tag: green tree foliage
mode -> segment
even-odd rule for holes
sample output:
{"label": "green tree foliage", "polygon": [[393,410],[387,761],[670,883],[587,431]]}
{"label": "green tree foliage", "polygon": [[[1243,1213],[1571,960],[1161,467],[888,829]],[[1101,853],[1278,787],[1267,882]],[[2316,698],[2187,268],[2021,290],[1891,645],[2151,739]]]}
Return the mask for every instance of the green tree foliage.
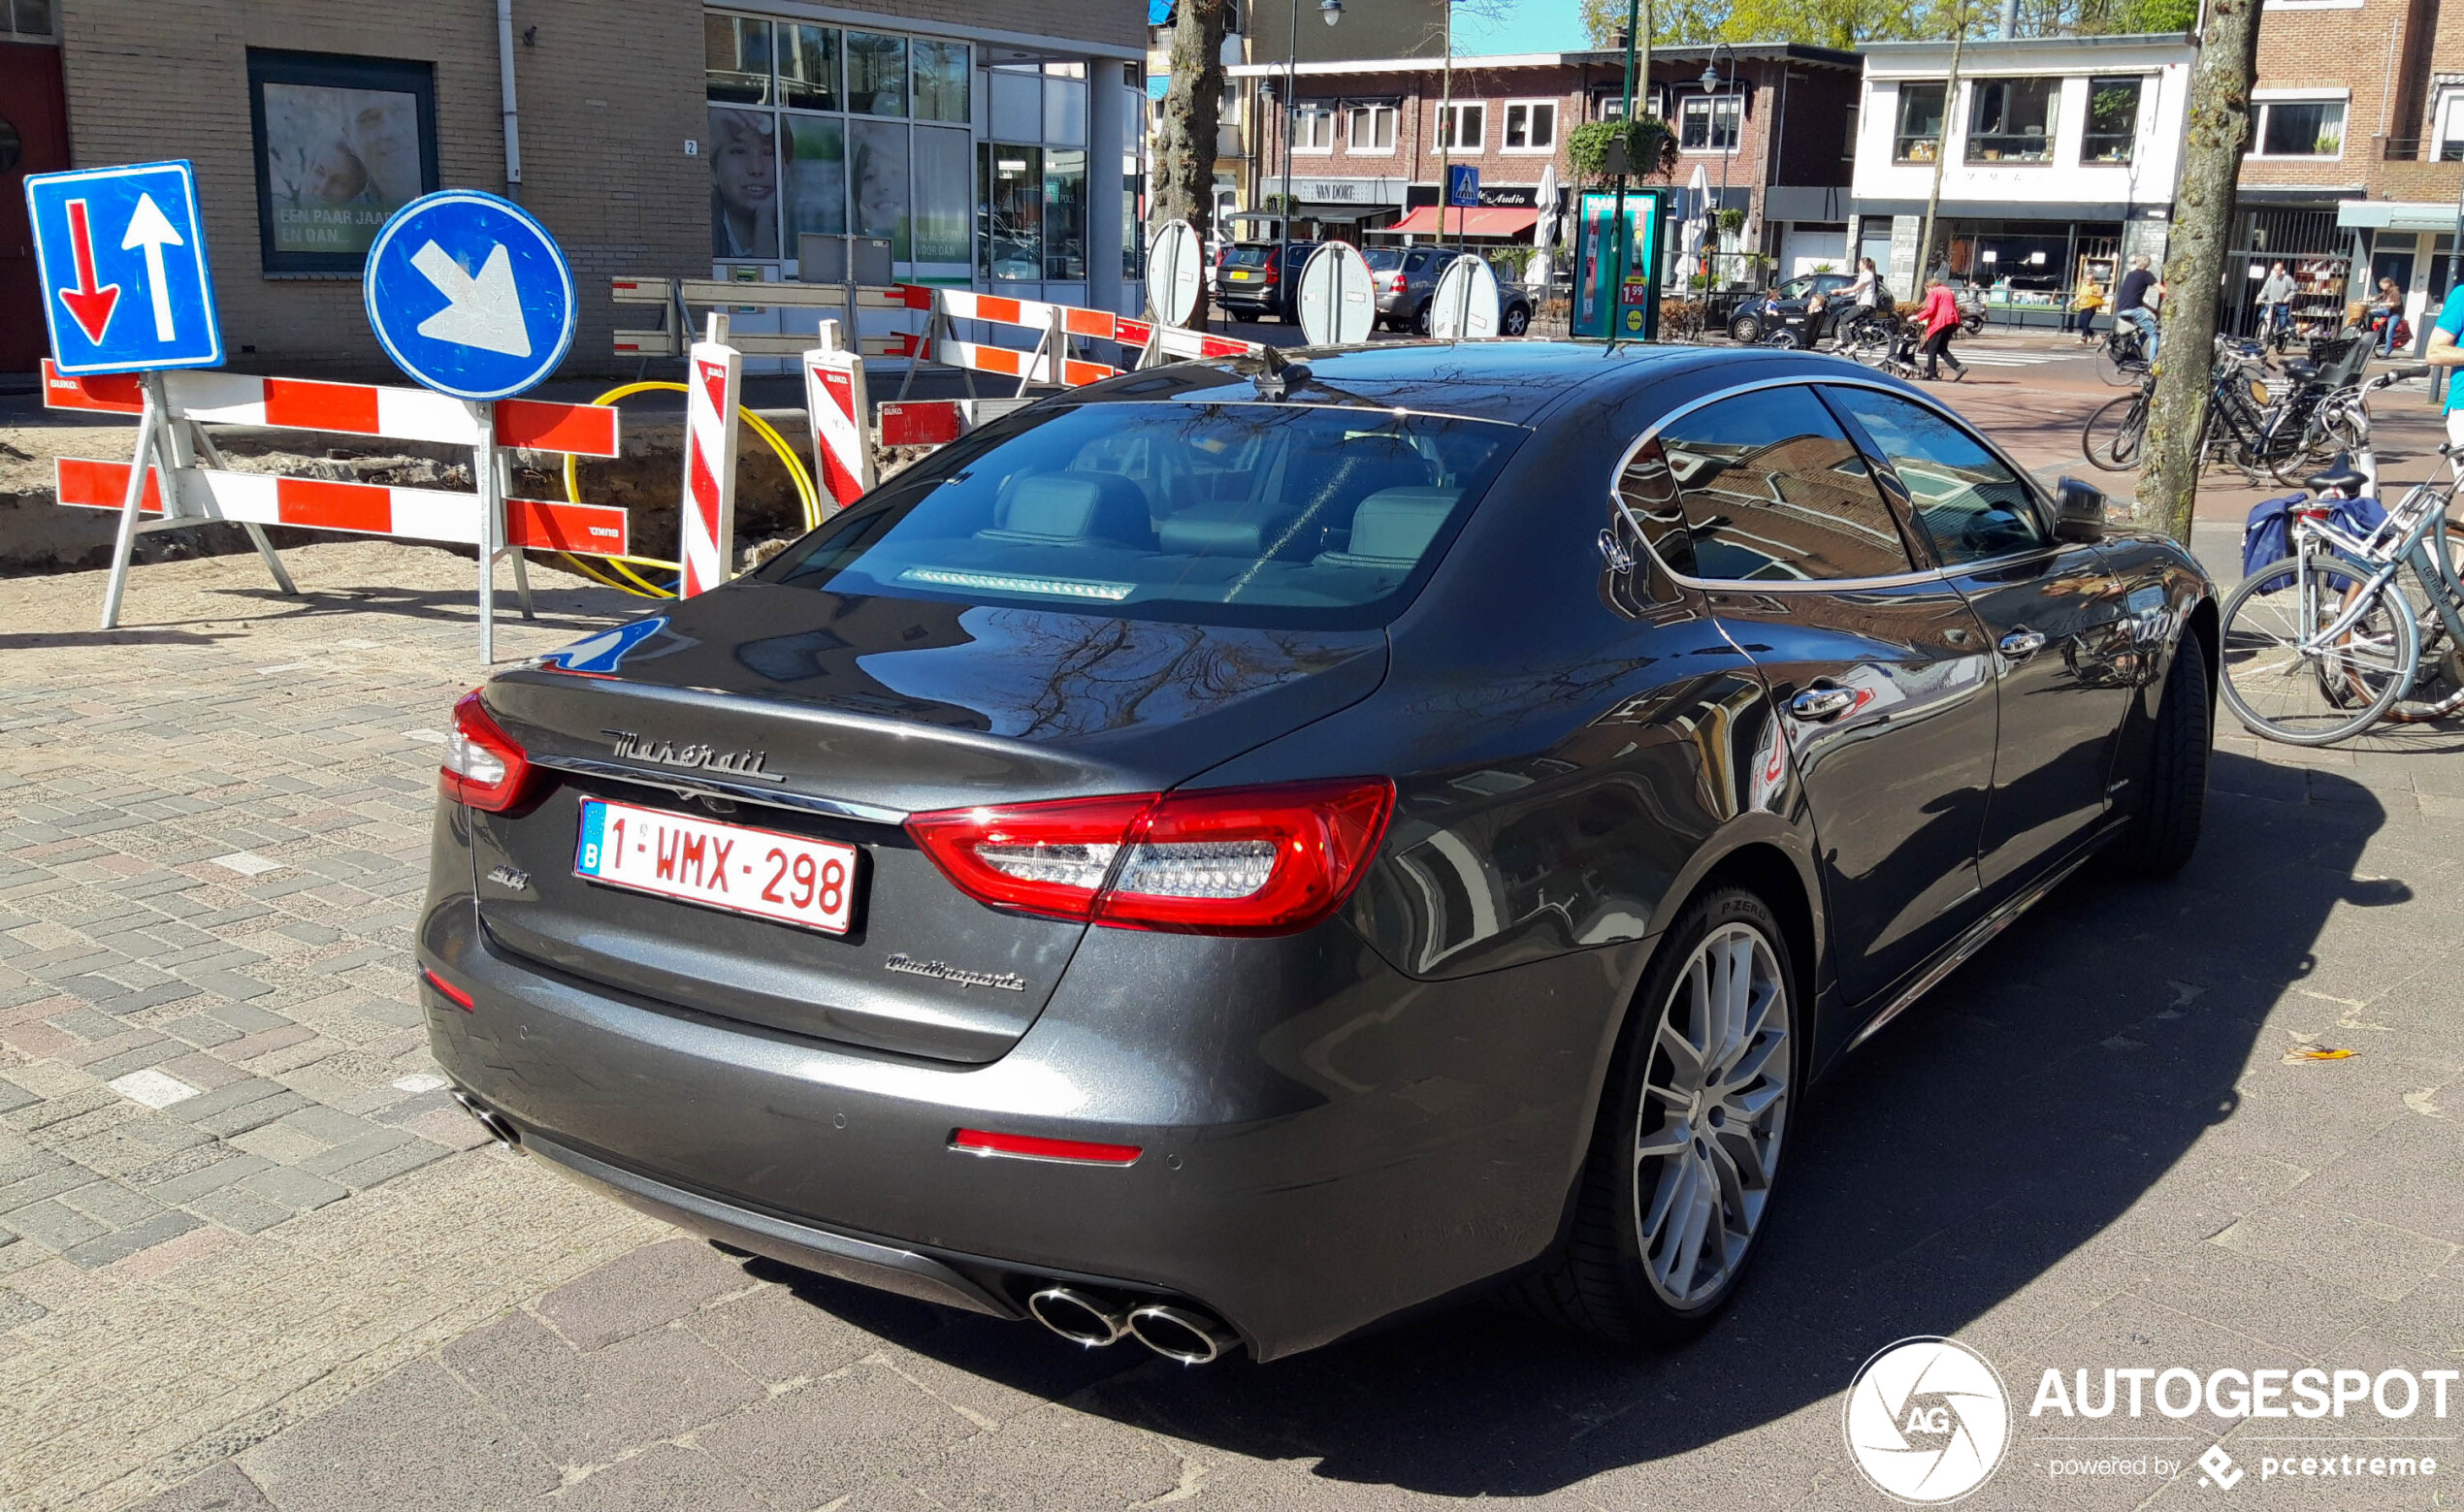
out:
{"label": "green tree foliage", "polygon": [[[1848,50],[1873,41],[1948,39],[1961,8],[1958,0],[1654,0],[1652,30],[1655,45],[1787,41]],[[2188,31],[2197,23],[2198,0],[2019,0],[2019,36],[2082,35]],[[1606,48],[1626,23],[1628,0],[1579,0],[1582,22],[1594,46]],[[1968,5],[1967,34],[1973,41],[1991,34],[1998,6]]]}

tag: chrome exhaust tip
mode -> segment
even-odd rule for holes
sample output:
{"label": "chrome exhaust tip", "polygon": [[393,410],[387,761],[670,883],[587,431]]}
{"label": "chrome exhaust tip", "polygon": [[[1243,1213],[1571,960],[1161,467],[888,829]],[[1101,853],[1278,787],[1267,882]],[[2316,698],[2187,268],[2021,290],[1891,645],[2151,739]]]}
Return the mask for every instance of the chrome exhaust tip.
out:
{"label": "chrome exhaust tip", "polygon": [[1052,1286],[1032,1294],[1027,1303],[1028,1313],[1054,1334],[1089,1348],[1108,1346],[1118,1341],[1128,1329],[1119,1306],[1098,1296],[1067,1286]]}
{"label": "chrome exhaust tip", "polygon": [[468,1113],[499,1143],[509,1148],[520,1149],[519,1132],[503,1117],[473,1097],[457,1088],[451,1093],[455,1102]]}
{"label": "chrome exhaust tip", "polygon": [[1187,1365],[1203,1365],[1218,1358],[1233,1348],[1238,1339],[1221,1321],[1196,1309],[1168,1303],[1140,1306],[1127,1314],[1126,1330],[1153,1352]]}

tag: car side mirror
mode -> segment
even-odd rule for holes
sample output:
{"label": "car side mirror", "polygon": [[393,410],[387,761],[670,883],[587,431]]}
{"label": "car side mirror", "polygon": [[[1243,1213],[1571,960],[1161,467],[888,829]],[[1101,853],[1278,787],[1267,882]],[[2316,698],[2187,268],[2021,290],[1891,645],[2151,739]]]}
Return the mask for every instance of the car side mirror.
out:
{"label": "car side mirror", "polygon": [[2098,488],[2078,479],[2065,476],[2059,480],[2057,489],[2054,533],[2057,542],[2069,543],[2094,542],[2103,539],[2106,529],[2106,498]]}

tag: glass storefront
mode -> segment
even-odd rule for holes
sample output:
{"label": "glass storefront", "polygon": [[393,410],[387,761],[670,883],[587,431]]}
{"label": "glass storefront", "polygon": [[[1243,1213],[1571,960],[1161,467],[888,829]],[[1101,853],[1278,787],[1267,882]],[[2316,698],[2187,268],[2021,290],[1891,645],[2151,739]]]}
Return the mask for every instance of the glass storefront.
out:
{"label": "glass storefront", "polygon": [[794,260],[802,233],[888,238],[894,261],[921,276],[966,276],[972,48],[965,43],[713,13],[704,18],[711,181],[712,256],[717,260]]}

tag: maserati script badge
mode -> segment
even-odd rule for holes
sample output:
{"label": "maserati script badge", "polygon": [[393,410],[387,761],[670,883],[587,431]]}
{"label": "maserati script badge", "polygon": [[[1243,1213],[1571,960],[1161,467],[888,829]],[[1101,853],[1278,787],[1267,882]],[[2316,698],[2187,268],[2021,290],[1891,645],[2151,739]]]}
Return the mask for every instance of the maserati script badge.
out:
{"label": "maserati script badge", "polygon": [[785,782],[785,777],[765,772],[766,752],[751,750],[721,752],[705,744],[679,744],[669,741],[654,741],[631,731],[603,727],[602,733],[612,738],[615,756],[677,768],[701,770],[722,776],[775,782]]}
{"label": "maserati script badge", "polygon": [[884,970],[946,981],[964,987],[982,985],[1014,992],[1023,991],[1026,984],[1022,977],[1015,973],[989,973],[954,967],[943,961],[917,961],[903,952],[892,954],[884,964]]}

